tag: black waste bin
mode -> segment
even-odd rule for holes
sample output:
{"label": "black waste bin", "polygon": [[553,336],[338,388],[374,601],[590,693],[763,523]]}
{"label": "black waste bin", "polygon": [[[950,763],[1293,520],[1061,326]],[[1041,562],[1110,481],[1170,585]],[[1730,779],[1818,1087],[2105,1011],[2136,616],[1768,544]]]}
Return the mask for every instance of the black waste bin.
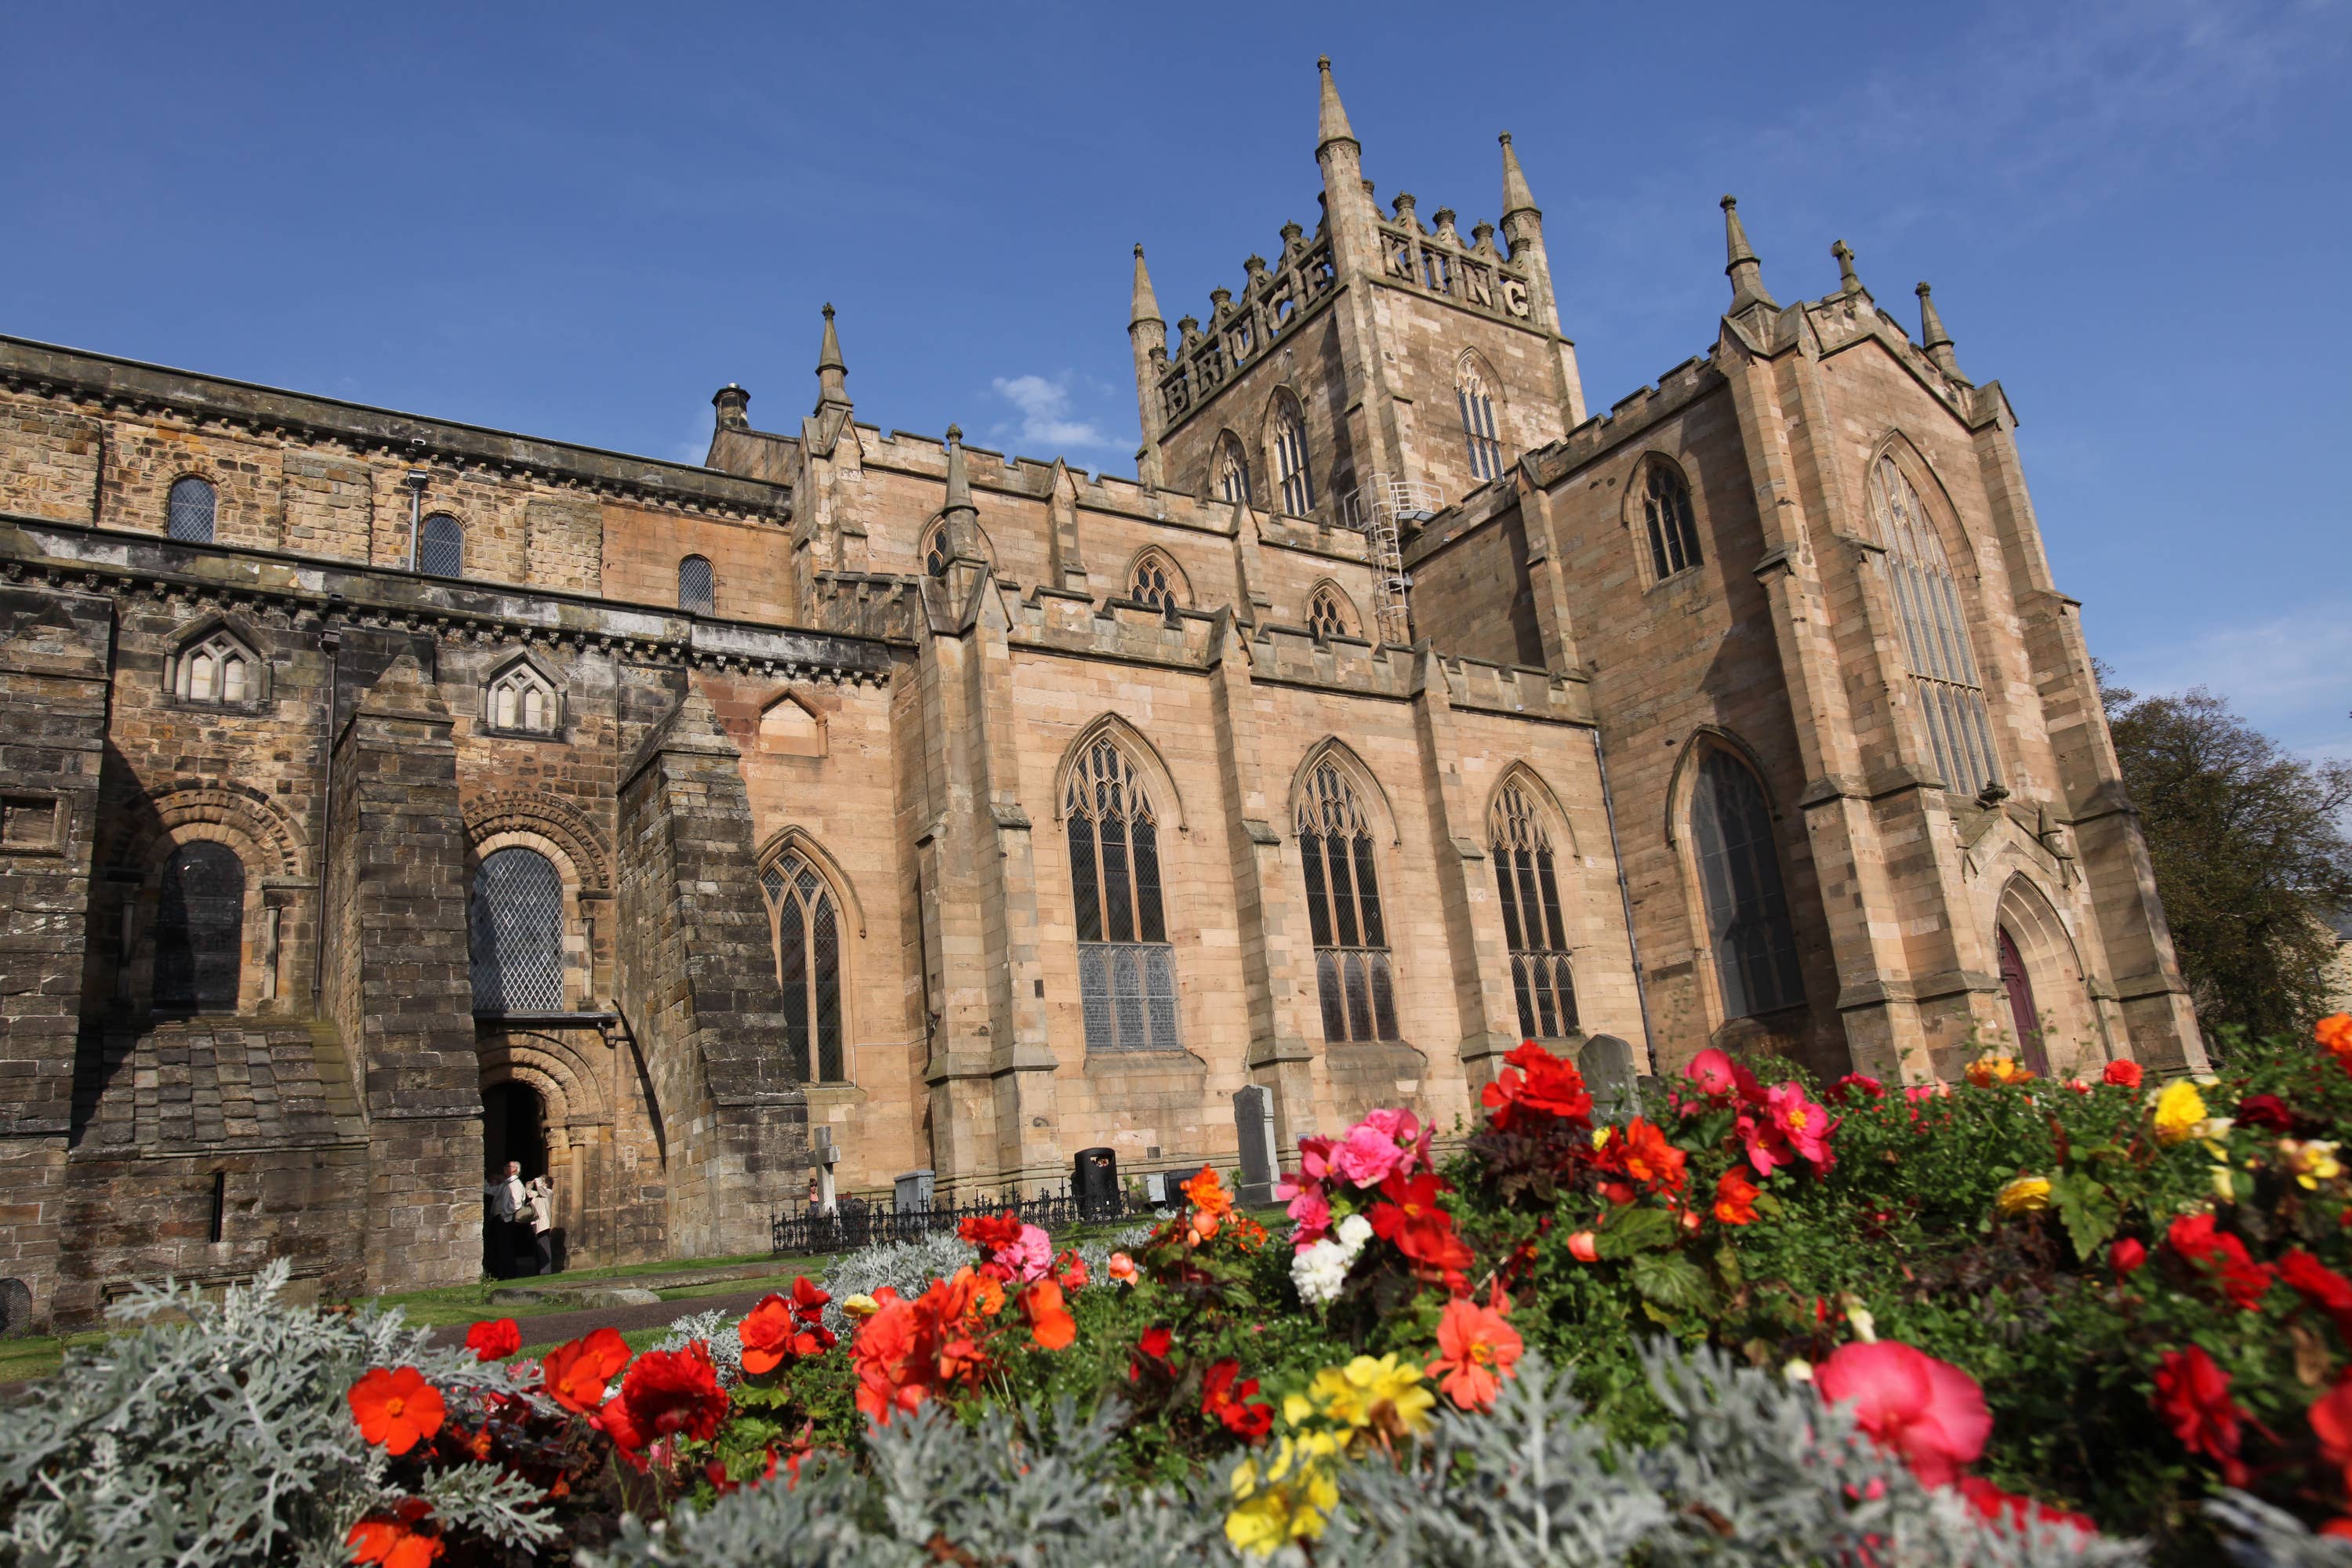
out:
{"label": "black waste bin", "polygon": [[1072,1188],[1079,1218],[1087,1220],[1115,1218],[1119,1212],[1119,1195],[1115,1151],[1106,1146],[1081,1150],[1076,1154]]}

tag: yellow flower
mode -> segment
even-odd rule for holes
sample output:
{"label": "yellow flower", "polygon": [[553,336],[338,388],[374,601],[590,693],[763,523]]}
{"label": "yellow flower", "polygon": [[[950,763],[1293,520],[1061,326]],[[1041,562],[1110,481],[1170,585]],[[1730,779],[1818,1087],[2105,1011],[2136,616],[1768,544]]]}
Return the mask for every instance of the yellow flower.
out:
{"label": "yellow flower", "polygon": [[2221,1203],[2231,1204],[2237,1201],[2232,1171],[2225,1164],[2216,1164],[2210,1168],[2210,1185],[2214,1195]]}
{"label": "yellow flower", "polygon": [[2298,1184],[2308,1190],[2315,1190],[2321,1182],[2336,1180],[2343,1176],[2346,1169],[2337,1156],[2338,1144],[2332,1142],[2281,1139],[2276,1146],[2286,1166],[2294,1175]]}
{"label": "yellow flower", "polygon": [[856,1293],[841,1301],[841,1309],[845,1315],[854,1320],[861,1321],[873,1315],[879,1310],[879,1304],[871,1294]]}
{"label": "yellow flower", "polygon": [[1294,1426],[1317,1415],[1352,1430],[1375,1429],[1393,1436],[1417,1431],[1425,1424],[1435,1397],[1423,1383],[1422,1369],[1392,1353],[1383,1357],[1358,1356],[1344,1368],[1326,1368],[1317,1373],[1305,1396],[1293,1394],[1285,1401],[1285,1419]]}
{"label": "yellow flower", "polygon": [[2157,1097],[2154,1111],[2155,1129],[2159,1141],[2167,1144],[2177,1144],[2189,1139],[2207,1116],[2206,1104],[2195,1085],[2184,1078],[2169,1084]]}
{"label": "yellow flower", "polygon": [[1604,1124],[1593,1130],[1591,1140],[1592,1145],[1596,1150],[1605,1147],[1612,1130],[1610,1125]]}
{"label": "yellow flower", "polygon": [[1310,1433],[1284,1438],[1271,1456],[1244,1458],[1232,1473],[1230,1485],[1236,1502],[1225,1520],[1225,1534],[1235,1550],[1266,1557],[1292,1540],[1320,1537],[1339,1500],[1331,1465],[1339,1448],[1339,1439],[1328,1433]]}
{"label": "yellow flower", "polygon": [[2046,1210],[2050,1206],[2052,1184],[2048,1179],[2034,1175],[2021,1175],[2005,1184],[1996,1196],[1996,1209],[2003,1216]]}
{"label": "yellow flower", "polygon": [[1972,1086],[1983,1088],[2007,1084],[2015,1081],[2031,1081],[2032,1075],[2021,1069],[2013,1058],[2006,1056],[1989,1054],[1967,1065],[1964,1076]]}

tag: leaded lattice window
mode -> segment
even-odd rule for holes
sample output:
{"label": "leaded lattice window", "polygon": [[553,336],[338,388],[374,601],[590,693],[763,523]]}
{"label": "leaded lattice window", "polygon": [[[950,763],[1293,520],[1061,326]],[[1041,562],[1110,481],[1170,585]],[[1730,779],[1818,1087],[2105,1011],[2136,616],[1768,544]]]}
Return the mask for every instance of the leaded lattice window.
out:
{"label": "leaded lattice window", "polygon": [[787,853],[767,869],[761,880],[772,923],[778,978],[782,992],[788,1060],[795,1081],[845,1082],[842,991],[842,940],[839,907],[829,883],[805,857],[796,851]]}
{"label": "leaded lattice window", "polygon": [[1228,433],[1219,441],[1214,460],[1214,477],[1218,495],[1226,501],[1255,505],[1247,464],[1239,442]]}
{"label": "leaded lattice window", "polygon": [[1998,780],[1999,771],[1987,710],[1958,589],[1937,531],[1912,485],[1891,457],[1882,457],[1873,472],[1870,499],[1880,536],[1887,550],[1889,576],[1907,664],[1937,767],[1948,788],[1975,795]]}
{"label": "leaded lattice window", "polygon": [[681,609],[693,613],[708,615],[715,612],[715,574],[709,560],[696,553],[681,558],[677,571],[678,603]]}
{"label": "leaded lattice window", "polygon": [[1129,597],[1164,611],[1176,607],[1181,603],[1177,584],[1180,580],[1175,571],[1164,557],[1152,553],[1142,557],[1137,563],[1130,585]]}
{"label": "leaded lattice window", "polygon": [[215,538],[216,499],[215,486],[201,478],[186,477],[174,480],[167,495],[166,534],[171,539],[186,542],[211,543]]}
{"label": "leaded lattice window", "polygon": [[943,524],[933,529],[929,537],[924,552],[924,567],[929,575],[941,579],[945,577],[950,558],[947,539],[947,530]]}
{"label": "leaded lattice window", "polygon": [[1307,621],[1309,629],[1318,639],[1354,635],[1352,616],[1337,590],[1328,585],[1317,589],[1310,601]]}
{"label": "leaded lattice window", "polygon": [[1316,952],[1320,1011],[1327,1042],[1393,1040],[1401,1037],[1396,1016],[1392,967],[1378,885],[1371,831],[1356,794],[1336,764],[1326,762],[1312,771],[1297,806],[1295,822],[1304,868],[1310,931]]}
{"label": "leaded lattice window", "polygon": [[173,679],[173,694],[188,702],[245,704],[257,694],[258,666],[254,654],[227,632],[218,632],[184,648],[177,658]]}
{"label": "leaded lattice window", "polygon": [[560,873],[549,858],[527,847],[509,846],[483,858],[476,874],[470,910],[473,1008],[478,1015],[563,1011],[563,891]]}
{"label": "leaded lattice window", "polygon": [[1298,409],[1286,401],[1276,415],[1275,450],[1284,510],[1291,515],[1305,516],[1312,512],[1314,494],[1307,458],[1306,424]]}
{"label": "leaded lattice window", "polygon": [[201,840],[178,847],[165,865],[159,889],[154,943],[153,1008],[168,1013],[230,1013],[236,1009],[241,972],[246,871],[238,856],[226,844]]}
{"label": "leaded lattice window", "polygon": [[1688,482],[1677,468],[1664,461],[1652,461],[1644,479],[1643,507],[1655,578],[1662,579],[1698,563],[1701,560]]}
{"label": "leaded lattice window", "polygon": [[1493,398],[1475,360],[1465,355],[1457,371],[1457,400],[1474,478],[1486,481],[1499,478],[1504,468]]}
{"label": "leaded lattice window", "polygon": [[424,519],[419,532],[417,563],[419,571],[425,574],[453,578],[462,577],[464,574],[464,528],[456,517],[444,513],[436,513]]}
{"label": "leaded lattice window", "polygon": [[1713,747],[1702,760],[1691,810],[1691,826],[1708,928],[1727,1019],[1748,1016],[1799,1004],[1803,999],[1794,940],[1768,804],[1756,776],[1727,751]]}
{"label": "leaded lattice window", "polygon": [[1523,1038],[1562,1038],[1579,1026],[1564,914],[1557,884],[1555,855],[1546,826],[1527,793],[1516,784],[1506,786],[1490,813],[1490,846],[1512,964],[1514,991]]}
{"label": "leaded lattice window", "polygon": [[1089,1050],[1173,1050],[1181,1048],[1173,959],[1164,920],[1156,813],[1128,757],[1112,742],[1091,743],[1070,778],[1065,805],[1087,1045]]}

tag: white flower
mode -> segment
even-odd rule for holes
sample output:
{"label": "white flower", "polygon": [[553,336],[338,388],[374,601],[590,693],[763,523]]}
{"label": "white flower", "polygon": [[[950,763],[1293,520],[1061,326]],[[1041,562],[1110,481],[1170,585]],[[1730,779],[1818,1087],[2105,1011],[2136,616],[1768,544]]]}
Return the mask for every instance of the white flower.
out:
{"label": "white flower", "polygon": [[1798,1357],[1788,1362],[1782,1369],[1784,1379],[1792,1384],[1801,1383],[1812,1383],[1815,1371],[1811,1363]]}
{"label": "white flower", "polygon": [[1294,1257],[1291,1270],[1295,1284],[1303,1300],[1318,1305],[1335,1300],[1344,1286],[1354,1250],[1328,1238],[1313,1243]]}
{"label": "white flower", "polygon": [[1351,1214],[1341,1220],[1337,1229],[1338,1239],[1345,1246],[1350,1258],[1368,1242],[1373,1233],[1370,1221],[1361,1214]]}

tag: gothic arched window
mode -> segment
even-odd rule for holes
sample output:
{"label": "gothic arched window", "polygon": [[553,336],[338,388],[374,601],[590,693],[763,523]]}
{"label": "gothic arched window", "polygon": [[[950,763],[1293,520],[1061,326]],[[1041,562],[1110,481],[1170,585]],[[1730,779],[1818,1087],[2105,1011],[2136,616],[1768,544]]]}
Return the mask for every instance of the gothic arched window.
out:
{"label": "gothic arched window", "polygon": [[563,889],[560,873],[549,858],[528,847],[509,845],[483,858],[476,874],[470,910],[471,970],[474,1011],[478,1014],[542,1013],[563,1011]]}
{"label": "gothic arched window", "polygon": [[185,647],[176,657],[172,683],[173,694],[185,701],[225,704],[244,704],[257,696],[259,668],[253,653],[227,631],[218,631]]}
{"label": "gothic arched window", "polygon": [[1318,639],[1335,637],[1351,637],[1355,635],[1353,615],[1337,588],[1327,584],[1317,589],[1310,599],[1307,621],[1309,630]]}
{"label": "gothic arched window", "polygon": [[1499,441],[1493,397],[1475,358],[1465,353],[1457,369],[1457,400],[1474,477],[1484,481],[1499,478],[1503,470],[1502,448]]}
{"label": "gothic arched window", "polygon": [[464,574],[464,528],[457,518],[446,513],[436,513],[424,519],[419,531],[417,563],[418,570],[425,574],[453,578],[462,577]]}
{"label": "gothic arched window", "polygon": [[1698,563],[1700,556],[1689,487],[1679,469],[1668,462],[1654,459],[1648,467],[1643,491],[1643,502],[1655,578],[1662,579]]}
{"label": "gothic arched window", "polygon": [[924,569],[931,577],[943,579],[946,574],[949,558],[946,526],[942,523],[932,530],[926,543],[924,552]]}
{"label": "gothic arched window", "polygon": [[1303,863],[1311,936],[1316,951],[1320,1010],[1327,1042],[1399,1039],[1391,957],[1375,870],[1371,831],[1356,794],[1337,765],[1326,761],[1312,771],[1297,806],[1295,822]]}
{"label": "gothic arched window", "polygon": [[157,1011],[178,1013],[224,1013],[236,1010],[241,973],[246,877],[242,861],[229,846],[215,841],[199,841],[180,846],[165,864],[160,888],[155,927],[153,1005]]}
{"label": "gothic arched window", "polygon": [[1702,758],[1691,806],[1691,826],[1708,929],[1727,1019],[1756,1016],[1803,1001],[1793,931],[1785,896],[1769,807],[1761,786],[1750,770],[1727,751],[1715,746]]}
{"label": "gothic arched window", "polygon": [[214,485],[205,479],[191,476],[174,480],[167,495],[166,533],[170,539],[187,542],[212,543],[215,538],[216,494]]}
{"label": "gothic arched window", "polygon": [[680,560],[677,571],[677,599],[680,609],[693,613],[708,615],[715,612],[715,576],[712,565],[709,559],[698,554],[688,554]]}
{"label": "gothic arched window", "polygon": [[1307,458],[1306,424],[1298,408],[1286,398],[1276,411],[1274,446],[1284,512],[1297,516],[1310,515],[1315,502]]}
{"label": "gothic arched window", "polygon": [[1958,585],[1937,530],[1912,485],[1891,457],[1882,456],[1872,473],[1871,501],[1881,539],[1887,548],[1889,574],[1906,659],[1938,769],[1949,789],[1970,795],[1979,794],[2000,776],[1986,706]]}
{"label": "gothic arched window", "polygon": [[1228,431],[1220,438],[1213,460],[1213,471],[1217,495],[1225,501],[1255,505],[1246,458],[1238,441]]}
{"label": "gothic arched window", "polygon": [[543,733],[554,731],[558,721],[558,704],[554,689],[529,663],[517,663],[493,680],[486,695],[487,721],[493,729]]}
{"label": "gothic arched window", "polygon": [[1165,611],[1181,605],[1181,577],[1166,558],[1154,552],[1139,558],[1133,572],[1128,597]]}
{"label": "gothic arched window", "polygon": [[782,994],[789,1064],[795,1081],[845,1081],[841,968],[841,922],[836,900],[828,882],[807,858],[796,851],[784,854],[761,879],[772,922],[779,980]]}
{"label": "gothic arched window", "polygon": [[1490,847],[1512,963],[1514,990],[1523,1038],[1562,1037],[1579,1026],[1564,914],[1557,884],[1554,851],[1543,823],[1527,793],[1515,784],[1506,786],[1490,813]]}
{"label": "gothic arched window", "polygon": [[1087,1046],[1089,1050],[1180,1049],[1173,958],[1163,916],[1156,813],[1128,757],[1108,740],[1090,743],[1071,776],[1065,802]]}

